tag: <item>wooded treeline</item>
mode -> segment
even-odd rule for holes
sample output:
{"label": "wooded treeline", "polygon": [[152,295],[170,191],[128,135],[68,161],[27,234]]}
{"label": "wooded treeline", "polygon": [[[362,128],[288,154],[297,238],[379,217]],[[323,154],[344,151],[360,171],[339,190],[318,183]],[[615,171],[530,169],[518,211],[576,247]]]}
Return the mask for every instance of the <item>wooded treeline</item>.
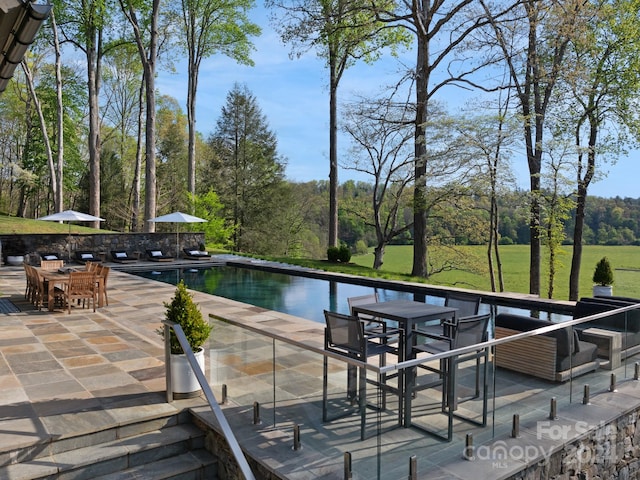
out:
{"label": "wooded treeline", "polygon": [[[636,242],[636,228],[613,208],[608,223],[592,221],[588,189],[603,164],[623,154],[640,136],[637,100],[640,87],[640,0],[460,0],[448,2],[395,2],[391,0],[274,0],[266,2],[282,40],[291,46],[294,56],[313,50],[326,62],[329,118],[329,183],[294,184],[285,179],[286,160],[277,153],[277,138],[253,93],[239,83],[229,93],[213,133],[200,133],[195,123],[200,66],[209,56],[224,55],[248,66],[261,29],[251,21],[252,0],[152,0],[53,0],[53,12],[8,89],[0,97],[0,208],[15,215],[34,217],[65,208],[75,208],[108,219],[103,227],[126,231],[152,231],[157,227],[146,219],[174,210],[184,210],[210,219],[208,236],[239,251],[319,256],[338,241],[375,247],[374,268],[382,263],[386,244],[409,241],[413,246],[413,275],[424,277],[452,265],[433,265],[428,254],[429,246],[487,242],[489,269],[494,290],[502,289],[499,244],[526,241],[530,246],[530,293],[540,294],[541,263],[548,262],[552,271],[557,247],[566,241],[573,244],[570,297],[576,299],[582,243]],[[354,63],[392,56],[405,49],[415,53],[415,64],[398,63],[398,79],[375,96],[338,103],[339,84]],[[187,58],[186,115],[176,100],[156,90],[155,79],[161,69],[171,69],[175,58]],[[462,111],[450,112],[442,102],[443,92],[462,88],[476,96]],[[527,158],[529,191],[514,192],[510,164],[516,157]],[[337,182],[338,165],[357,170],[371,180],[365,185]],[[337,146],[340,127],[351,144]],[[541,245],[547,244],[551,256],[543,260]]]}

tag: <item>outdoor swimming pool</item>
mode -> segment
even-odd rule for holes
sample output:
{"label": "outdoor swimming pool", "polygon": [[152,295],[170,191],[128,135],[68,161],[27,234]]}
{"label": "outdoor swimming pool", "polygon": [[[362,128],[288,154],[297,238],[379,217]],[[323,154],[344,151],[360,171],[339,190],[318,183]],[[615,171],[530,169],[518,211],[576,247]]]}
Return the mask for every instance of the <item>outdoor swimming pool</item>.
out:
{"label": "outdoor swimming pool", "polygon": [[[381,301],[397,299],[415,299],[413,293],[365,286],[280,273],[269,272],[256,269],[227,266],[214,266],[205,268],[191,268],[144,271],[131,271],[132,274],[174,285],[183,279],[188,288],[245,303],[319,322],[324,323],[323,309],[348,314],[347,298],[377,292]],[[498,312],[508,312],[526,315],[532,314],[529,310],[497,306]],[[445,300],[441,297],[428,296],[423,300],[428,303],[442,305]],[[481,303],[480,313],[488,313],[491,306]],[[558,321],[562,319],[562,315],[553,314],[552,319]]]}

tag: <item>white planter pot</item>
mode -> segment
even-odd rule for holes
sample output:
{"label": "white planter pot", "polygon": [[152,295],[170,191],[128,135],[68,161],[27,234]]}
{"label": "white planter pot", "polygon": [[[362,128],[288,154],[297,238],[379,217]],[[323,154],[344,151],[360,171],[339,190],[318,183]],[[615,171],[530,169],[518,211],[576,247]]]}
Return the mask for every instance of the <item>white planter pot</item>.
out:
{"label": "white planter pot", "polygon": [[[173,395],[175,399],[191,398],[200,395],[201,391],[200,385],[189,363],[185,354],[171,354],[171,376]],[[205,352],[202,348],[197,352],[195,352],[195,356],[202,372],[205,373]]]}
{"label": "white planter pot", "polygon": [[611,285],[604,286],[600,285],[594,285],[593,288],[593,296],[612,296],[613,294]]}
{"label": "white planter pot", "polygon": [[22,255],[17,255],[13,256],[9,255],[8,257],[7,255],[7,264],[13,266],[19,266],[23,264],[24,260],[24,256]]}

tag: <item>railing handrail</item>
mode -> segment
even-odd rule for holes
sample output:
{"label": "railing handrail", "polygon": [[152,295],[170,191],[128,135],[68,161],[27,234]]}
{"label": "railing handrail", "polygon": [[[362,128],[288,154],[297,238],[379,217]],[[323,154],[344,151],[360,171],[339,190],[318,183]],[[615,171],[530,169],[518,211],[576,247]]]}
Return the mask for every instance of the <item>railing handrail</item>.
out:
{"label": "railing handrail", "polygon": [[223,434],[238,465],[246,480],[255,480],[255,477],[244,454],[219,404],[216,399],[206,378],[201,370],[193,352],[183,331],[179,324],[167,320],[163,320],[164,327],[165,349],[165,360],[167,391],[167,400],[169,403],[173,401],[173,393],[171,385],[170,360],[170,330],[173,330],[200,385],[211,409],[218,422]]}
{"label": "railing handrail", "polygon": [[297,340],[279,335],[226,318],[219,315],[209,314],[210,317],[222,321],[276,340],[280,341],[323,355],[340,360],[352,365],[368,369],[377,373],[387,373],[416,366],[424,363],[456,356],[525,338],[539,335],[604,318],[640,308],[640,303],[614,309],[588,316],[560,322],[547,326],[519,333],[498,339],[493,339],[477,344],[451,350],[421,358],[380,366],[341,355]]}

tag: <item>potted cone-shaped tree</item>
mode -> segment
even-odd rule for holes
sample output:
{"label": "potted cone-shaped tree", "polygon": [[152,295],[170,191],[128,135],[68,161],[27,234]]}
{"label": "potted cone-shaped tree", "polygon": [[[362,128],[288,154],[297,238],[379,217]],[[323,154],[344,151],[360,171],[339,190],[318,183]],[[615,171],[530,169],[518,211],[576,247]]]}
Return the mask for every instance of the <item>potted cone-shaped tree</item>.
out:
{"label": "potted cone-shaped tree", "polygon": [[[197,305],[193,300],[192,294],[188,291],[182,279],[178,284],[173,299],[169,302],[164,303],[166,310],[165,319],[180,325],[199,364],[203,373],[205,370],[205,359],[203,346],[209,337],[212,328],[204,319]],[[189,398],[201,394],[201,388],[193,371],[175,334],[172,329],[170,338],[171,360],[171,369],[172,387],[174,398]],[[164,328],[158,332],[164,337]]]}
{"label": "potted cone-shaped tree", "polygon": [[612,296],[612,285],[614,281],[612,269],[607,257],[603,257],[597,264],[593,276],[593,281],[596,285],[593,286],[593,296]]}

